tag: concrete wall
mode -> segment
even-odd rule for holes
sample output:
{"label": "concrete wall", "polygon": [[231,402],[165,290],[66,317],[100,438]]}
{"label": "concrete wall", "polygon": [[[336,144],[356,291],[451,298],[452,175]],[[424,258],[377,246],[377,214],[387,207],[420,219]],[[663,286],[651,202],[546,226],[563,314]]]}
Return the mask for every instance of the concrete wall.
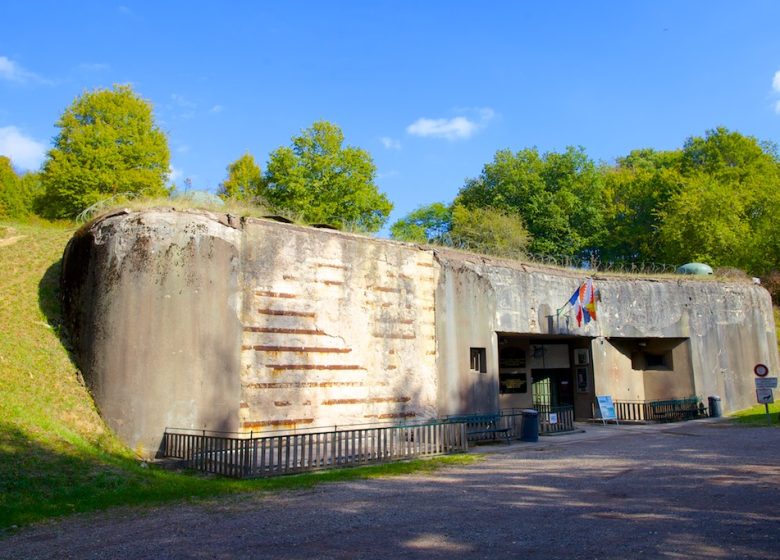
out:
{"label": "concrete wall", "polygon": [[209,216],[166,212],[152,212],[108,217],[92,227],[79,232],[66,249],[62,277],[65,309],[80,368],[106,423],[141,456],[155,455],[165,426],[233,430],[238,428],[240,388],[238,372],[241,341],[239,271],[240,231]]}
{"label": "concrete wall", "polygon": [[[578,327],[568,312],[556,313],[583,279],[583,272],[544,268],[331,231],[207,213],[157,209],[104,217],[79,232],[68,246],[63,263],[64,309],[78,362],[105,420],[130,446],[147,456],[156,450],[165,427],[254,431],[428,418],[440,415],[495,410],[499,405],[497,333],[522,335],[591,350],[590,394],[575,394],[577,410],[585,410],[594,393],[634,400],[673,393],[721,396],[725,412],[754,404],[752,365],[762,361],[775,373],[779,367],[770,297],[765,290],[752,284],[682,279],[593,278],[602,295],[597,321]],[[638,338],[682,340],[674,349],[675,372],[635,372],[619,341]],[[470,348],[485,348],[485,373],[470,370]]]}
{"label": "concrete wall", "polygon": [[248,220],[244,229],[241,283],[245,294],[241,317],[243,328],[241,351],[241,427],[246,430],[322,426],[432,417],[436,415],[436,351],[433,288],[438,281],[432,254],[405,244],[383,242],[365,237],[285,225],[259,220]]}
{"label": "concrete wall", "polygon": [[[559,315],[556,310],[566,302],[583,279],[583,271],[568,271],[482,257],[437,249],[437,260],[442,267],[441,278],[458,277],[467,269],[471,280],[450,296],[440,288],[437,294],[437,322],[440,326],[439,344],[451,353],[466,345],[456,338],[461,331],[476,332],[492,331],[551,337],[586,337],[592,339],[592,365],[596,394],[612,394],[614,399],[643,400],[649,396],[674,393],[680,397],[693,393],[704,398],[710,395],[720,395],[726,412],[754,406],[755,400],[752,368],[757,362],[766,363],[774,373],[780,367],[775,339],[774,321],[769,294],[761,287],[746,282],[730,283],[690,278],[653,279],[629,277],[594,276],[594,282],[601,293],[598,320],[578,327],[573,316],[566,311]],[[631,356],[621,352],[609,341],[614,338],[680,339],[689,341],[676,351],[675,363],[681,364],[676,377],[658,376],[657,383],[648,377],[647,394],[645,375],[632,375]],[[452,325],[452,315],[438,312],[459,305],[469,307],[481,297],[494,300],[495,316],[475,326],[478,315],[472,310],[462,310],[463,323]],[[439,376],[450,379],[465,372],[454,374],[442,361]],[[453,406],[452,402],[444,404],[440,393],[440,406]],[[481,409],[489,403],[478,403]]]}

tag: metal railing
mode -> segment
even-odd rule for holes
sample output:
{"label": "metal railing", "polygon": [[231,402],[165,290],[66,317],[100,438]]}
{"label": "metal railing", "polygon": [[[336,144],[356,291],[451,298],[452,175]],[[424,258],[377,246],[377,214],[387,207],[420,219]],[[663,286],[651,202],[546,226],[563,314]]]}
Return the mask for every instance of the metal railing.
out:
{"label": "metal railing", "polygon": [[[646,401],[617,400],[613,401],[618,421],[631,422],[673,422],[707,417],[709,413],[699,397],[685,397],[687,398]],[[598,406],[593,402],[592,407],[594,418],[598,418]]]}
{"label": "metal railing", "polygon": [[[538,412],[539,435],[573,431],[574,429],[574,407],[571,405],[557,406],[553,406],[542,404],[534,404],[531,408]],[[513,408],[509,409],[502,409],[501,416],[509,416],[516,417],[512,422],[516,427],[518,437],[520,436],[522,409]]]}
{"label": "metal railing", "polygon": [[251,434],[215,435],[189,430],[169,428],[164,432],[160,456],[180,459],[187,468],[235,478],[264,477],[340,467],[373,464],[446,454],[468,450],[464,423],[431,422],[414,425],[343,428],[326,431],[255,436]]}

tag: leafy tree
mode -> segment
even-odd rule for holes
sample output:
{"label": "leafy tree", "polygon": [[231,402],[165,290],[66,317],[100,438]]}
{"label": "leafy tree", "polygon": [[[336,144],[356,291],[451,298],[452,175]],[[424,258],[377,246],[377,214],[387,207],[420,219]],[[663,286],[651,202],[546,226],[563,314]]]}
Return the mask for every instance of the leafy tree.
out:
{"label": "leafy tree", "polygon": [[38,173],[29,172],[20,176],[14,171],[10,159],[4,156],[0,156],[0,216],[17,218],[29,215],[34,211],[36,200],[40,195],[40,182]]}
{"label": "leafy tree", "polygon": [[530,241],[530,237],[519,215],[505,210],[493,208],[470,208],[457,204],[452,207],[452,227],[449,235],[453,246],[467,249],[481,253],[497,255],[502,257],[517,258],[525,255]]}
{"label": "leafy tree", "polygon": [[658,231],[661,223],[659,213],[673,195],[681,190],[685,181],[679,172],[680,152],[658,152],[651,150],[635,150],[625,157],[619,158],[615,166],[603,165],[602,169],[604,189],[604,208],[605,232],[599,247],[598,255],[601,260],[660,261]]}
{"label": "leafy tree", "polygon": [[263,198],[276,210],[297,215],[309,223],[327,223],[338,227],[349,226],[361,231],[374,232],[382,227],[393,207],[385,195],[379,192],[375,182],[376,168],[368,152],[351,146],[343,147],[344,135],[339,127],[326,121],[318,121],[293,139],[290,147],[280,147],[271,154],[267,167],[263,190]]}
{"label": "leafy tree", "polygon": [[707,131],[705,137],[692,137],[687,140],[682,152],[680,171],[685,180],[683,188],[671,197],[667,205],[658,212],[661,221],[660,232],[661,247],[669,261],[681,263],[691,260],[702,260],[716,267],[739,267],[755,275],[763,275],[780,266],[780,163],[775,146],[723,128]]}
{"label": "leafy tree", "polygon": [[99,200],[126,193],[137,195],[157,196],[166,195],[165,182],[168,176],[170,155],[165,134],[155,125],[150,103],[137,96],[128,85],[119,85],[110,90],[99,89],[81,94],[65,111],[56,125],[60,130],[43,166],[42,182],[45,189],[43,208],[44,214],[50,217],[72,217]]}
{"label": "leafy tree", "polygon": [[439,202],[428,205],[418,208],[393,224],[390,231],[393,239],[417,243],[443,243],[452,226],[452,207]]}
{"label": "leafy tree", "polygon": [[227,167],[228,175],[224,182],[220,185],[218,194],[221,198],[226,199],[232,198],[238,200],[254,202],[261,196],[263,179],[260,168],[251,154],[246,153]]}
{"label": "leafy tree", "polygon": [[604,234],[603,205],[601,174],[582,148],[569,147],[564,153],[549,152],[541,155],[536,148],[525,149],[515,153],[505,149],[497,152],[492,162],[485,165],[479,177],[468,180],[457,196],[455,203],[468,208],[494,208],[521,217],[531,236],[529,250],[535,253],[576,255],[597,247]]}

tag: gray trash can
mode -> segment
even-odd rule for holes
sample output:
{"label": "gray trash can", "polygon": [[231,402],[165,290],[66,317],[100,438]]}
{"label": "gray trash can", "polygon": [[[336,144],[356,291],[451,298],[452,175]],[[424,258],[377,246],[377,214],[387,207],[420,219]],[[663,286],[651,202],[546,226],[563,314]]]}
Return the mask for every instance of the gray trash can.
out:
{"label": "gray trash can", "polygon": [[522,411],[521,441],[530,442],[537,442],[538,440],[539,425],[538,420],[538,411],[531,409],[526,409]]}
{"label": "gray trash can", "polygon": [[713,418],[718,418],[722,416],[722,411],[721,400],[719,396],[708,396],[709,416]]}

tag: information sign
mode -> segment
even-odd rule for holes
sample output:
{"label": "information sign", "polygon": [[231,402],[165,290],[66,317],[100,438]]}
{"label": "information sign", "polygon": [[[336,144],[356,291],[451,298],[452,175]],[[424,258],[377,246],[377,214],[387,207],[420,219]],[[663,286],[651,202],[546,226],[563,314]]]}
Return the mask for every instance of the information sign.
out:
{"label": "information sign", "polygon": [[616,413],[612,397],[607,395],[608,396],[597,396],[597,400],[602,420],[617,420]]}
{"label": "information sign", "polygon": [[558,422],[558,414],[556,413],[549,413],[549,423],[552,424],[557,424]]}
{"label": "information sign", "polygon": [[757,378],[754,380],[755,382],[756,389],[774,389],[778,387],[778,377],[765,377],[763,378]]}

